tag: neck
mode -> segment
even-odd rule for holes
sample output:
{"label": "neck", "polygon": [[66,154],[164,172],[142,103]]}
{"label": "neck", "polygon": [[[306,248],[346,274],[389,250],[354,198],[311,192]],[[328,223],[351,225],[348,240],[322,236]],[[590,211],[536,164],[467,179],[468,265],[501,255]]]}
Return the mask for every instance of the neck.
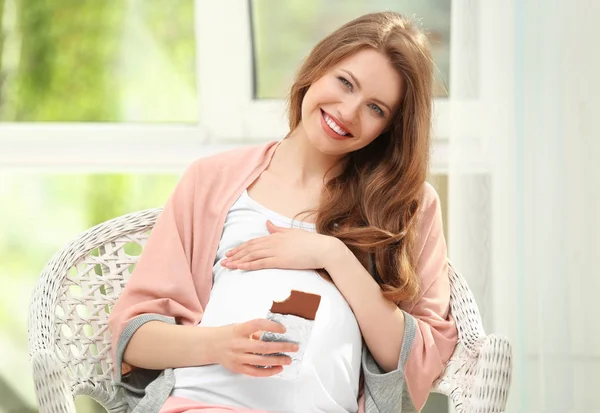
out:
{"label": "neck", "polygon": [[315,148],[308,139],[302,127],[298,126],[295,130],[290,133],[279,145],[273,157],[270,168],[276,173],[293,184],[304,187],[311,186],[315,184],[322,184],[328,180],[338,175],[342,172],[343,164],[340,156],[336,156],[324,154]]}

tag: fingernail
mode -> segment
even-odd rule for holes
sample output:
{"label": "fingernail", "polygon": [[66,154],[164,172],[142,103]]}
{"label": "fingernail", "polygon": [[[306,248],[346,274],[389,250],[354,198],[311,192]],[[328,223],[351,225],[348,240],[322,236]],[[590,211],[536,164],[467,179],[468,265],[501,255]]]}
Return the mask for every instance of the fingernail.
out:
{"label": "fingernail", "polygon": [[227,259],[223,259],[221,262],[222,267],[223,266],[226,266],[228,264],[228,260]]}

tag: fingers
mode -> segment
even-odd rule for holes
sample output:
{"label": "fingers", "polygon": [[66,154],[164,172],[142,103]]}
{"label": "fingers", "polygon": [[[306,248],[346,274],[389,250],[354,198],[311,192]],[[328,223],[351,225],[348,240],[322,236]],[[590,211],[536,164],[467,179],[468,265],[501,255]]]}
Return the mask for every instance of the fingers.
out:
{"label": "fingers", "polygon": [[286,331],[285,327],[281,324],[270,320],[264,319],[255,319],[250,321],[243,323],[237,326],[240,334],[245,337],[249,337],[253,334],[259,331],[265,331],[282,334]]}
{"label": "fingers", "polygon": [[246,249],[255,247],[269,240],[269,239],[268,235],[267,237],[259,237],[243,243],[232,249],[226,252],[225,256],[229,258],[233,256]]}
{"label": "fingers", "polygon": [[272,268],[280,268],[277,263],[277,259],[273,257],[267,257],[269,258],[264,258],[249,262],[241,263],[240,264],[236,263],[233,264],[234,268],[247,271],[253,271],[261,269]]}
{"label": "fingers", "polygon": [[292,360],[289,356],[281,355],[273,355],[267,356],[255,354],[246,354],[243,360],[243,364],[255,366],[271,367],[280,366],[286,366],[291,364]]}
{"label": "fingers", "polygon": [[[250,340],[246,343],[246,352],[251,353],[270,355],[284,353],[290,353],[298,351],[298,346],[296,343],[284,342],[269,342],[260,340],[256,340],[250,341]],[[274,357],[273,355],[268,357]]]}
{"label": "fingers", "polygon": [[[266,319],[255,319],[242,324],[238,325],[238,332],[244,339],[238,342],[237,347],[245,353],[268,354],[286,353],[298,351],[298,344],[289,342],[261,341],[258,332],[268,332],[284,334],[286,330],[282,324]],[[252,340],[249,338],[258,338]]]}
{"label": "fingers", "polygon": [[265,368],[257,367],[250,365],[240,365],[238,369],[234,370],[239,373],[255,377],[269,377],[280,373],[283,371],[283,367],[277,366],[270,368]]}
{"label": "fingers", "polygon": [[[232,261],[228,259],[221,260],[221,265],[231,270],[236,270],[253,271],[262,269],[273,268],[281,268],[281,266],[286,264],[282,260],[275,257],[271,256],[260,258],[253,254],[249,254],[248,256],[241,260],[237,261]],[[267,250],[264,251],[266,254]]]}
{"label": "fingers", "polygon": [[226,366],[234,372],[256,377],[268,377],[278,374],[283,370],[283,366],[289,366],[293,361],[286,353],[297,352],[299,348],[298,344],[289,342],[260,340],[262,332],[268,332],[282,334],[287,330],[282,324],[266,319],[256,319],[234,326],[234,334],[229,349]]}
{"label": "fingers", "polygon": [[260,247],[249,247],[240,250],[231,255],[226,254],[225,260],[229,262],[238,261],[246,261],[264,257],[267,250],[266,248],[260,249],[254,249]]}
{"label": "fingers", "polygon": [[226,258],[226,263],[233,263],[237,264],[244,263],[261,259],[266,258],[269,254],[270,249],[266,248],[251,250],[243,250],[231,256]]}

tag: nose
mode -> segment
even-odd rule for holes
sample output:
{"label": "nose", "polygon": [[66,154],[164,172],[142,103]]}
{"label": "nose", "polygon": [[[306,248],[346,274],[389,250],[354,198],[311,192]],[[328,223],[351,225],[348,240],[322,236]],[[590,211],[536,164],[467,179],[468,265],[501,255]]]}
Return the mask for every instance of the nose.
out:
{"label": "nose", "polygon": [[338,116],[342,122],[349,124],[355,124],[357,121],[359,115],[360,101],[358,98],[349,97],[342,102],[338,107]]}

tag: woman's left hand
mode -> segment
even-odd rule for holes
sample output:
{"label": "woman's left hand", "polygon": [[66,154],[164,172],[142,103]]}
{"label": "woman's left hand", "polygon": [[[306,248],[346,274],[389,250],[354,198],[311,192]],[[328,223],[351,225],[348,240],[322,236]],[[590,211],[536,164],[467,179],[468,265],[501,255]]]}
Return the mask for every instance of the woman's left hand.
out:
{"label": "woman's left hand", "polygon": [[227,252],[225,257],[220,264],[229,269],[254,270],[269,268],[290,269],[324,269],[334,250],[340,242],[336,238],[300,229],[285,228],[274,225],[271,221],[267,221],[267,228],[270,235],[250,240]]}

